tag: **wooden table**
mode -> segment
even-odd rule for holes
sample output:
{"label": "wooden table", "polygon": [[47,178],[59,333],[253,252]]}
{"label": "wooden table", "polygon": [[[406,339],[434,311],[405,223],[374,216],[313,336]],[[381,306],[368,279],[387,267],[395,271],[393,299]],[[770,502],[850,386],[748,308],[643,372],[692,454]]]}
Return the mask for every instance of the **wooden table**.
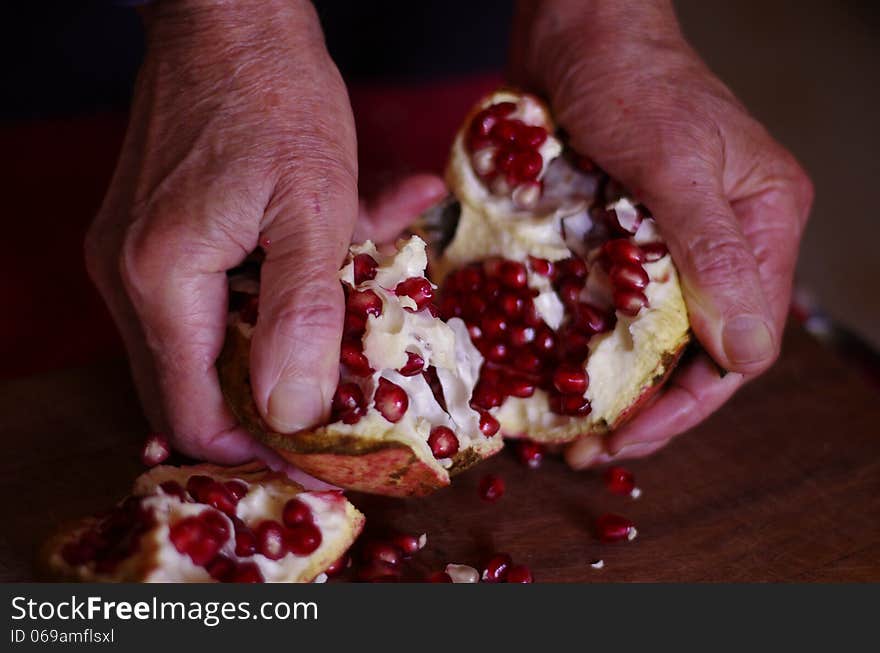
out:
{"label": "wooden table", "polygon": [[[538,581],[879,581],[880,572],[880,395],[804,332],[791,327],[787,334],[782,358],[772,371],[747,387],[710,420],[652,458],[630,464],[645,494],[637,501],[608,494],[597,472],[573,473],[553,459],[538,470],[525,469],[507,452],[459,477],[453,487],[422,501],[357,496],[353,499],[367,514],[371,530],[393,528],[428,533],[430,543],[414,563],[420,570],[437,569],[448,561],[476,564],[491,550],[504,550],[531,567]],[[145,428],[123,361],[7,382],[0,389],[0,581],[30,580],[33,551],[58,523],[105,507],[125,492],[140,468],[136,453]],[[636,522],[640,535],[633,543],[599,544],[590,529],[594,516],[606,511],[624,513]],[[478,480],[489,471],[504,477],[508,491],[497,504],[485,504],[475,494]],[[605,569],[593,570],[588,563],[601,558]]]}

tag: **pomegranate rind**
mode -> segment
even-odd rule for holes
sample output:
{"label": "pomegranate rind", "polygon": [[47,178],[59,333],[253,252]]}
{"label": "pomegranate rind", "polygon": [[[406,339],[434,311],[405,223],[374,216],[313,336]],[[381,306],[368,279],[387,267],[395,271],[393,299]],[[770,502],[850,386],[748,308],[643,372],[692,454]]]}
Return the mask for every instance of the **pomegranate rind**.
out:
{"label": "pomegranate rind", "polygon": [[243,426],[258,439],[291,463],[312,476],[339,487],[368,493],[399,497],[424,496],[450,484],[450,476],[461,472],[485,458],[497,453],[504,445],[500,438],[486,439],[460,451],[452,460],[452,465],[447,470],[432,456],[426,446],[418,446],[391,423],[384,429],[358,425],[355,435],[334,428],[333,424],[288,434],[273,431],[261,417],[255,404],[249,379],[250,339],[234,325],[228,328],[225,344],[217,363],[221,386],[228,405]]}
{"label": "pomegranate rind", "polygon": [[[181,467],[157,466],[137,478],[133,486],[132,496],[147,497],[156,494],[156,488],[165,481],[173,480],[184,486],[191,475],[205,475],[219,481],[242,480],[254,486],[269,488],[286,499],[305,494],[328,506],[337,529],[333,538],[325,538],[315,552],[309,555],[297,573],[276,580],[276,582],[311,582],[349,549],[363,528],[366,518],[338,492],[307,492],[283,473],[270,471],[257,462],[235,467],[224,467],[208,464]],[[123,560],[112,573],[98,573],[89,565],[72,566],[63,559],[60,552],[67,543],[78,540],[80,536],[100,523],[100,517],[89,517],[65,524],[41,547],[37,561],[38,574],[48,580],[78,582],[212,582],[207,573],[177,578],[162,569],[162,547],[167,551],[171,547],[164,530],[167,526],[160,517],[156,526],[142,535],[137,552]],[[203,510],[214,510],[206,505]]]}

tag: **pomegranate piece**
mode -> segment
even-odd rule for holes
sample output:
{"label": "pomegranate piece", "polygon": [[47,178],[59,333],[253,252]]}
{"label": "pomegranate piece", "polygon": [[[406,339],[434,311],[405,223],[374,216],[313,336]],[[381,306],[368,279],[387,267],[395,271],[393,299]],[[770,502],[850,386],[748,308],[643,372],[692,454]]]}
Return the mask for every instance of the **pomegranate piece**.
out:
{"label": "pomegranate piece", "polygon": [[301,524],[307,524],[314,523],[314,517],[310,508],[302,501],[296,498],[287,501],[283,507],[282,516],[282,520],[285,526],[292,528]]}
{"label": "pomegranate piece", "polygon": [[459,447],[459,442],[453,431],[445,426],[436,426],[431,431],[428,440],[428,444],[435,458],[440,459],[453,457],[458,451]]}
{"label": "pomegranate piece", "polygon": [[532,583],[534,582],[532,574],[529,568],[524,565],[512,565],[507,574],[506,583]]}
{"label": "pomegranate piece", "polygon": [[623,495],[630,495],[635,488],[635,477],[630,471],[623,467],[619,466],[612,466],[607,469],[604,474],[604,481],[607,489],[614,494]]}
{"label": "pomegranate piece", "polygon": [[279,560],[287,554],[284,529],[278,522],[271,520],[266,520],[259,523],[255,531],[258,552],[271,560]]}
{"label": "pomegranate piece", "polygon": [[516,443],[515,448],[515,452],[517,457],[520,462],[530,468],[535,469],[541,466],[544,455],[544,447],[538,443],[526,440],[521,440]]}
{"label": "pomegranate piece", "polygon": [[430,282],[424,277],[411,277],[397,284],[395,291],[398,296],[407,296],[415,302],[416,306],[416,310],[420,310],[426,306],[433,298],[433,288]]}
{"label": "pomegranate piece", "polygon": [[492,437],[497,433],[500,427],[500,423],[488,412],[484,410],[480,411],[479,427],[482,434],[487,437]]}
{"label": "pomegranate piece", "polygon": [[355,256],[353,259],[354,283],[358,285],[366,281],[374,279],[376,275],[378,265],[375,259],[367,253],[362,253]]}
{"label": "pomegranate piece", "polygon": [[489,474],[484,476],[479,483],[478,490],[480,496],[483,500],[494,503],[503,496],[505,489],[505,485],[503,479],[497,476]]}
{"label": "pomegranate piece", "polygon": [[397,371],[402,375],[407,377],[414,376],[422,372],[424,369],[425,360],[419,354],[412,352],[407,352],[408,359],[406,364]]}
{"label": "pomegranate piece", "polygon": [[613,294],[613,302],[617,310],[625,315],[632,317],[636,316],[642,308],[649,305],[647,297],[640,290],[615,290]]}
{"label": "pomegranate piece", "polygon": [[371,540],[364,544],[362,550],[362,557],[367,562],[371,562],[378,561],[396,567],[401,563],[403,557],[403,553],[399,547],[394,544],[388,542],[377,540]]}
{"label": "pomegranate piece", "polygon": [[340,350],[340,360],[347,368],[349,372],[355,376],[363,377],[370,376],[374,371],[371,367],[368,359],[362,350],[362,343],[358,340],[345,340],[341,343]]}
{"label": "pomegranate piece", "polygon": [[323,538],[320,530],[314,523],[302,523],[287,530],[284,534],[284,548],[296,555],[301,556],[305,556],[314,552],[321,544]]}
{"label": "pomegranate piece", "polygon": [[637,532],[634,523],[622,516],[610,513],[606,513],[597,518],[595,524],[597,534],[601,542],[610,543],[635,539]]}
{"label": "pomegranate piece", "polygon": [[586,371],[581,365],[569,363],[562,363],[555,371],[553,375],[553,386],[562,393],[582,396],[586,391],[588,387],[588,376]]}
{"label": "pomegranate piece", "polygon": [[170,444],[167,437],[163,434],[159,433],[152,433],[146,440],[141,452],[141,460],[147,466],[151,467],[159,464],[163,462],[170,456],[171,450]]}
{"label": "pomegranate piece", "polygon": [[382,312],[382,300],[373,290],[364,290],[362,291],[353,291],[348,294],[347,306],[347,310],[356,315],[364,317],[371,315],[378,317]]}
{"label": "pomegranate piece", "polygon": [[490,557],[485,566],[481,575],[482,581],[490,583],[498,583],[505,582],[510,569],[513,564],[511,556],[505,553],[497,553]]}
{"label": "pomegranate piece", "polygon": [[454,583],[450,575],[444,571],[436,571],[428,575],[427,582],[432,583]]}
{"label": "pomegranate piece", "polygon": [[399,386],[381,377],[378,382],[378,386],[375,393],[374,402],[376,408],[387,421],[394,423],[400,421],[407,410],[409,405],[409,399],[407,393]]}

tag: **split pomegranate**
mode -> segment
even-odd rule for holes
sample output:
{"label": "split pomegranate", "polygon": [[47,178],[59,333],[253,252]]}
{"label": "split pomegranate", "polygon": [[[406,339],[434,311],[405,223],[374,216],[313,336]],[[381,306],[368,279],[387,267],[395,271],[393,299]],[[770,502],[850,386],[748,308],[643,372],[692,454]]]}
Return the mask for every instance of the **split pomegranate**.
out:
{"label": "split pomegranate", "polygon": [[[136,479],[133,494],[103,516],[86,519],[50,539],[41,558],[50,575],[59,579],[93,581],[224,582],[309,582],[342,557],[362,528],[363,516],[337,492],[305,492],[282,473],[271,472],[255,464],[229,469],[207,465],[185,468],[158,466]],[[231,504],[215,505],[220,488]]]}

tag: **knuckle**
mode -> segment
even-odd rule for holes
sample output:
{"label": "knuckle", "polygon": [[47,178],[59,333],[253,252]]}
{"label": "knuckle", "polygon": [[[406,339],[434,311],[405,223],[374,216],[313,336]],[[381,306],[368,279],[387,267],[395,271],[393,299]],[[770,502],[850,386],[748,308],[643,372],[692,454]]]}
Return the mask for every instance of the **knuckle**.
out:
{"label": "knuckle", "polygon": [[753,276],[751,272],[755,265],[754,256],[750,253],[737,235],[719,230],[703,231],[686,243],[686,254],[688,265],[702,285],[715,286],[729,286],[741,284]]}

